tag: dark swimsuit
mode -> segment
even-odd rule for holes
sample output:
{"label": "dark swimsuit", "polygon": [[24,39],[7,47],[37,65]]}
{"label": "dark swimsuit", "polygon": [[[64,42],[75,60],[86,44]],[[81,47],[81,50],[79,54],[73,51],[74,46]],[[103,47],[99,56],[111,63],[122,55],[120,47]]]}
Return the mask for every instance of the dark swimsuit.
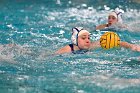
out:
{"label": "dark swimsuit", "polygon": [[74,51],[74,49],[73,44],[69,44],[70,47],[72,52]]}
{"label": "dark swimsuit", "polygon": [[79,50],[75,51],[74,48],[73,44],[69,44],[70,48],[71,48],[71,52],[74,54],[83,54],[87,52],[89,50]]}

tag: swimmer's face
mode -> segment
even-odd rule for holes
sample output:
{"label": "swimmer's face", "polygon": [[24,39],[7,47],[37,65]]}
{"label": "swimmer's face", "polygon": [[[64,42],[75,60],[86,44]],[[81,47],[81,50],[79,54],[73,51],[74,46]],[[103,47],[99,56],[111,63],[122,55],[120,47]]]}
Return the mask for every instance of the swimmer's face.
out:
{"label": "swimmer's face", "polygon": [[117,21],[118,21],[116,17],[112,15],[109,15],[108,18],[108,22],[109,26],[113,24],[117,23]]}
{"label": "swimmer's face", "polygon": [[83,33],[82,35],[78,36],[78,45],[80,49],[89,49],[90,47],[90,42],[91,44],[90,37],[89,33]]}

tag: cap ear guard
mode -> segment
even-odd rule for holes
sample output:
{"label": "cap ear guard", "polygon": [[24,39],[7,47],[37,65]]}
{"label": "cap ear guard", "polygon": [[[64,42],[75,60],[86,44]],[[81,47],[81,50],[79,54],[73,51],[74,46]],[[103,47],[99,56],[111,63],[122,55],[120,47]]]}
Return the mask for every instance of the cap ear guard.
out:
{"label": "cap ear guard", "polygon": [[115,13],[118,15],[116,16],[118,16],[122,14],[122,12]]}
{"label": "cap ear guard", "polygon": [[72,30],[73,34],[75,32],[79,32],[84,29],[82,28],[84,27],[76,27],[72,28]]}
{"label": "cap ear guard", "polygon": [[71,38],[72,44],[73,44],[77,45],[77,41],[76,37],[78,36],[72,35]]}
{"label": "cap ear guard", "polygon": [[72,33],[71,40],[73,44],[78,45],[78,40],[77,42],[78,38],[78,33],[82,30],[84,29],[81,27],[74,27],[76,28],[72,28]]}
{"label": "cap ear guard", "polygon": [[122,23],[122,12],[117,11],[113,11],[115,12],[117,16],[118,22]]}
{"label": "cap ear guard", "polygon": [[122,12],[118,12],[120,13],[117,13],[118,18],[118,22],[122,23],[123,22],[122,17]]}

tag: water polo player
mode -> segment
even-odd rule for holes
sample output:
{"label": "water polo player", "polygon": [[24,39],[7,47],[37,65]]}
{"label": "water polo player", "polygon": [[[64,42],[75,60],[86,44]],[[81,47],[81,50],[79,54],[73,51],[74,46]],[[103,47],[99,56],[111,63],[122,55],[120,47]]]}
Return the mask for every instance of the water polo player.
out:
{"label": "water polo player", "polygon": [[[76,27],[72,29],[72,34],[71,38],[72,44],[67,45],[63,47],[54,53],[56,54],[71,53],[75,53],[77,51],[82,51],[82,53],[84,53],[91,49],[93,49],[101,47],[99,39],[98,41],[91,42],[90,37],[90,33],[86,30],[80,27]],[[140,52],[140,45],[137,45],[131,44],[127,42],[120,42],[120,45],[121,47],[130,48],[131,50],[138,51]]]}
{"label": "water polo player", "polygon": [[109,12],[108,19],[108,23],[106,24],[102,24],[98,26],[96,26],[96,30],[102,30],[103,29],[116,27],[121,28],[126,28],[126,25],[123,24],[122,16],[122,12],[118,11],[114,11],[110,13]]}
{"label": "water polo player", "polygon": [[79,51],[79,50],[83,52],[84,51],[86,51],[90,49],[91,45],[90,37],[90,33],[86,30],[81,27],[76,27],[72,29],[72,34],[71,38],[72,44],[70,44],[62,48],[55,53],[59,54],[64,53],[69,53],[70,52],[75,53],[75,51]]}

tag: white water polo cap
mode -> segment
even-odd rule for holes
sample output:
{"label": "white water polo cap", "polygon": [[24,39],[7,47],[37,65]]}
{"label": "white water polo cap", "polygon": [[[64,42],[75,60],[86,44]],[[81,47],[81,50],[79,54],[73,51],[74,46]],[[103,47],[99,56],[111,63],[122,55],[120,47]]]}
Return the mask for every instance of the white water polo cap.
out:
{"label": "white water polo cap", "polygon": [[111,15],[118,19],[118,22],[121,23],[123,22],[122,17],[122,12],[116,11],[111,12],[109,15]]}
{"label": "white water polo cap", "polygon": [[78,46],[78,36],[83,35],[81,34],[86,33],[91,34],[86,30],[82,28],[84,27],[74,27],[76,28],[72,28],[72,34],[71,38],[72,44],[74,44]]}

